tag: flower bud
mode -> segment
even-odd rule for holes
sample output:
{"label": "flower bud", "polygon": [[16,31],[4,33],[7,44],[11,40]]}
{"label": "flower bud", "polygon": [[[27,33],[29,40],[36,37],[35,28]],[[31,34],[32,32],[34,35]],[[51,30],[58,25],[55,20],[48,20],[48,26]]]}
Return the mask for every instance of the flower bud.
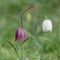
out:
{"label": "flower bud", "polygon": [[47,19],[48,20],[44,20],[42,24],[42,28],[43,32],[48,32],[48,31],[52,32],[52,21]]}
{"label": "flower bud", "polygon": [[16,34],[16,38],[15,36],[16,40],[20,41],[21,39],[21,41],[25,41],[27,36],[27,33],[25,29],[21,28],[19,28],[18,30],[17,28]]}
{"label": "flower bud", "polygon": [[32,14],[28,12],[26,15],[26,19],[29,21],[30,21],[32,17],[31,15]]}

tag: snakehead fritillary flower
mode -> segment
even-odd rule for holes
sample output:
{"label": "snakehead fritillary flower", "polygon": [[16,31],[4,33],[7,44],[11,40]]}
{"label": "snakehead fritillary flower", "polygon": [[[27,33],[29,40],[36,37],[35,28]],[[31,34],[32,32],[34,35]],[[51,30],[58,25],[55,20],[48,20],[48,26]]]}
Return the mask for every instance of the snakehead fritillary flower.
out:
{"label": "snakehead fritillary flower", "polygon": [[16,35],[16,40],[21,41],[19,40],[24,41],[25,41],[27,37],[27,33],[25,29],[21,28],[19,28],[18,30],[17,28]]}
{"label": "snakehead fritillary flower", "polygon": [[47,19],[45,20],[44,20],[42,24],[42,28],[43,32],[48,32],[48,31],[52,32],[52,21]]}

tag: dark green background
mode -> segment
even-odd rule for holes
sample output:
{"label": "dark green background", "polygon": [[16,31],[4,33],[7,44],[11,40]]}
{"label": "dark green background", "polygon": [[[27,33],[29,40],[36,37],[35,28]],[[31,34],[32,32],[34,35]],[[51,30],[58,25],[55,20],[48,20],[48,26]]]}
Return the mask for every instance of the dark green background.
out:
{"label": "dark green background", "polygon": [[[24,14],[23,19],[24,24],[24,28],[27,30],[29,39],[25,42],[24,47],[25,48],[24,55],[25,60],[40,60],[40,59],[42,55],[42,60],[60,60],[60,0],[0,0],[0,60],[18,60],[18,58],[16,54],[16,53],[12,47],[6,40],[7,39],[14,45],[19,55],[20,59],[21,60],[22,56],[22,43],[20,42],[15,42],[15,33],[17,28],[21,27],[21,23],[20,25],[21,20],[20,18],[23,11],[26,10],[27,6],[29,8],[30,6],[34,6],[34,8],[26,12],[27,13],[29,13],[30,11],[31,16],[32,16],[30,21],[26,19],[27,14]],[[43,33],[41,27],[42,21],[46,19],[46,18],[52,20],[53,26],[53,31],[51,32]]]}

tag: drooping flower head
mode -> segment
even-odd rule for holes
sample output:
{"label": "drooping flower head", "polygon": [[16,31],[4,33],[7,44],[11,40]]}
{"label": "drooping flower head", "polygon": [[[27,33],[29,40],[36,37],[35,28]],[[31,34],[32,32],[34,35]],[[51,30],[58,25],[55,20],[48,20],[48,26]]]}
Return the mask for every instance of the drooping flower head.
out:
{"label": "drooping flower head", "polygon": [[48,19],[44,20],[42,24],[42,28],[43,32],[48,32],[48,31],[52,32],[52,21]]}
{"label": "drooping flower head", "polygon": [[24,28],[23,21],[23,16],[26,11],[34,7],[32,6],[30,7],[24,11],[23,12],[21,16],[21,28],[17,29],[16,32],[15,40],[21,41],[20,40],[24,42],[26,40],[27,36],[27,32]]}
{"label": "drooping flower head", "polygon": [[21,41],[19,40],[24,41],[25,41],[27,37],[27,33],[25,29],[21,28],[19,28],[18,30],[17,28],[16,35],[16,40]]}

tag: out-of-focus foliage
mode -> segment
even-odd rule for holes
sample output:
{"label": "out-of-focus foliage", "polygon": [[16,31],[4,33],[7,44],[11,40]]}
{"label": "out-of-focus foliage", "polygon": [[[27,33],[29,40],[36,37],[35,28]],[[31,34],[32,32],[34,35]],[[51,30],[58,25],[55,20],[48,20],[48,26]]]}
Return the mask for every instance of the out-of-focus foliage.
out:
{"label": "out-of-focus foliage", "polygon": [[[44,60],[60,60],[60,0],[0,0],[0,60],[18,60],[18,58],[14,50],[11,46],[4,38],[7,38],[15,47],[18,52],[18,53],[20,57],[21,60],[22,54],[22,43],[20,42],[15,42],[15,33],[17,28],[21,27],[21,23],[20,25],[21,20],[20,18],[23,11],[27,9],[28,7],[33,6],[35,7],[30,10],[26,12],[26,13],[25,15],[24,13],[23,20],[24,24],[24,28],[27,30],[29,39],[25,42],[24,47],[25,51],[24,52],[25,60],[40,60],[42,58]],[[53,31],[51,32],[43,33],[41,27],[42,21],[46,19],[45,17],[48,17],[46,18],[52,20],[53,26]],[[31,18],[30,16],[30,20],[29,21],[26,17],[28,16],[26,14],[28,13],[30,12]]]}

